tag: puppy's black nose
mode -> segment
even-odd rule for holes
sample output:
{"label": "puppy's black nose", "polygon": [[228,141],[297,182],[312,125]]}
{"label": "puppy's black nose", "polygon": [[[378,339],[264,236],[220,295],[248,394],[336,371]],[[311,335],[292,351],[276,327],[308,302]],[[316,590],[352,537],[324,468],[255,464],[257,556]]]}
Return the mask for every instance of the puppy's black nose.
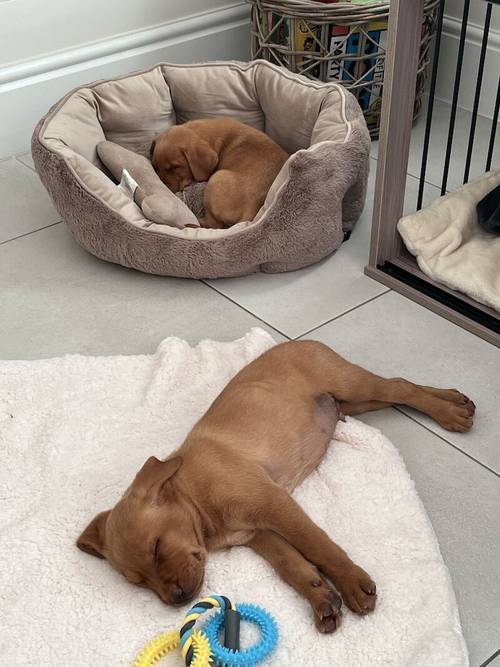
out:
{"label": "puppy's black nose", "polygon": [[174,603],[177,604],[181,603],[185,600],[186,596],[184,590],[180,587],[178,586],[177,585],[173,591],[172,595]]}

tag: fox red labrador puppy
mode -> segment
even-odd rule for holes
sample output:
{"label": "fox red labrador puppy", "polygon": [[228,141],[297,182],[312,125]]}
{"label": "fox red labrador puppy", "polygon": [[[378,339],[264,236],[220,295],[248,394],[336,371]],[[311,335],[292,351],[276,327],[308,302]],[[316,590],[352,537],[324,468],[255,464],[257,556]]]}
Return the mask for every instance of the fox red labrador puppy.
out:
{"label": "fox red labrador puppy", "polygon": [[398,404],[408,405],[431,416],[446,429],[465,432],[472,427],[475,405],[459,391],[420,386],[400,378],[383,379],[347,361],[321,343],[306,341],[278,345],[241,370],[221,393],[178,449],[164,461],[149,458],[115,507],[96,516],[77,541],[79,547],[90,554],[105,558],[131,582],[153,589],[168,604],[184,604],[193,598],[201,588],[208,551],[245,544],[269,561],[282,578],[310,601],[318,630],[331,633],[339,625],[342,600],[352,611],[363,615],[375,609],[376,587],[372,578],[318,527],[289,494],[319,464],[328,446],[339,418]]}
{"label": "fox red labrador puppy", "polygon": [[151,151],[152,164],[162,181],[174,192],[180,191],[195,181],[199,182],[208,181],[204,194],[204,215],[200,222],[202,226],[212,228],[225,228],[242,221],[253,219],[262,205],[271,185],[289,155],[264,133],[245,124],[229,118],[215,118],[213,119],[192,121],[172,127],[158,137],[152,144]]}

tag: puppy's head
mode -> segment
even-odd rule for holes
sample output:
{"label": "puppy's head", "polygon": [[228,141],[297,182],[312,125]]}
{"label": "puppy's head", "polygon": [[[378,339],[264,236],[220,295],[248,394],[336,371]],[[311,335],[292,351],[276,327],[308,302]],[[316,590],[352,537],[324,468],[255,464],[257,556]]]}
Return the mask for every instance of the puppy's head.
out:
{"label": "puppy's head", "polygon": [[182,190],[194,181],[201,182],[208,180],[216,168],[218,161],[218,154],[206,141],[202,139],[190,128],[180,125],[171,128],[156,139],[151,145],[151,160],[154,168],[162,181],[174,192]]}
{"label": "puppy's head", "polygon": [[123,497],[113,509],[98,514],[77,540],[77,546],[82,550],[95,556],[106,559],[132,583],[152,588],[166,604],[182,604],[192,599],[200,589],[203,580],[206,555],[200,523],[194,509],[178,492],[173,479],[182,464],[182,457],[178,456],[161,462],[153,456],[148,459]]}

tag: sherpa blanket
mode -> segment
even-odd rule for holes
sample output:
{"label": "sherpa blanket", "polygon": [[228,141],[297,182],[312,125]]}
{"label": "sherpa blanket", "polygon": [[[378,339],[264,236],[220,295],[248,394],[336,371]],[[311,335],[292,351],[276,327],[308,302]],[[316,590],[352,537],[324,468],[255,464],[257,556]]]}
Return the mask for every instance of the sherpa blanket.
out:
{"label": "sherpa blanket", "polygon": [[478,223],[477,204],[500,183],[500,167],[435,200],[432,204],[416,213],[405,216],[398,222],[398,230],[408,250],[416,257],[418,265],[426,275],[454,289],[462,292],[478,301],[500,311],[500,238],[483,230]]}
{"label": "sherpa blanket", "polygon": [[[1,499],[0,530],[1,665],[120,667],[130,665],[140,648],[158,632],[179,627],[185,610],[165,607],[153,592],[132,586],[106,562],[76,550],[75,539],[95,513],[113,505],[148,456],[166,457],[182,440],[230,378],[245,365],[274,344],[269,334],[256,328],[240,340],[230,343],[205,341],[193,348],[175,337],[164,340],[154,355],[100,358],[77,356],[31,362],[0,362],[0,477]],[[278,578],[269,565],[243,546],[211,555],[202,593],[219,592],[237,601],[260,604],[275,614],[281,633],[278,649],[268,663],[282,667],[301,665],[355,667],[455,667],[468,665],[453,591],[433,530],[397,450],[380,432],[353,419],[339,425],[325,460],[295,493],[299,503],[377,582],[379,594],[377,611],[363,619],[346,610],[341,628],[330,636],[317,633],[308,604]],[[164,663],[181,666],[180,657],[169,656]]]}

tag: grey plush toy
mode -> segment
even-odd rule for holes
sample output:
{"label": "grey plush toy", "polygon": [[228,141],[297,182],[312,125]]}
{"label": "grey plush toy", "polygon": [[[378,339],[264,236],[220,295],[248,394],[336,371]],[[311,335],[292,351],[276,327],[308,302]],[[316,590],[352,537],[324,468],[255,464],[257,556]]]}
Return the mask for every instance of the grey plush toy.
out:
{"label": "grey plush toy", "polygon": [[146,158],[110,141],[105,141],[98,144],[97,151],[100,159],[119,183],[125,183],[126,188],[147,219],[159,224],[168,225],[179,228],[200,226],[196,214],[201,214],[203,192],[205,184],[195,183],[182,193],[174,194],[160,179],[153,168],[151,162]]}

